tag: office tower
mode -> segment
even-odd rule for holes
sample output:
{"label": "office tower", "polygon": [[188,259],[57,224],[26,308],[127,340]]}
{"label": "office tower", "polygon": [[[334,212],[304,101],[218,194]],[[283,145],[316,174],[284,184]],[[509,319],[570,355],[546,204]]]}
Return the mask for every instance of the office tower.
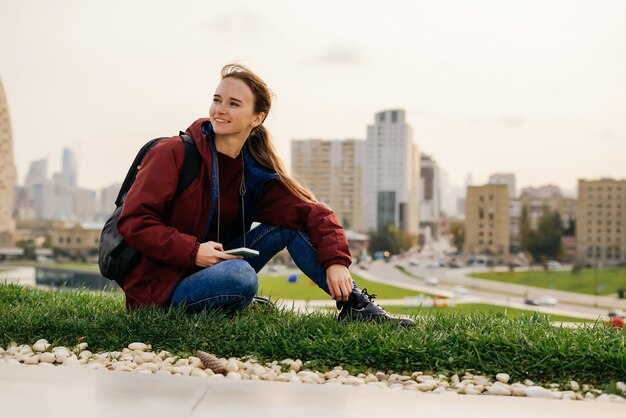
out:
{"label": "office tower", "polygon": [[61,172],[69,187],[74,189],[77,185],[77,165],[75,155],[71,149],[67,148],[63,148],[62,161],[62,168]]}
{"label": "office tower", "polygon": [[596,267],[621,265],[626,262],[626,179],[619,180],[605,178],[598,180],[592,180],[578,179],[578,198],[576,210],[576,263],[583,265],[591,265]]}
{"label": "office tower", "polygon": [[509,259],[509,223],[509,196],[508,187],[503,184],[489,184],[481,186],[469,186],[467,190],[465,224],[465,234],[464,253],[467,258],[479,255],[492,256],[495,263],[507,263]]}
{"label": "office tower", "polygon": [[428,155],[422,153],[420,167],[421,174],[420,215],[420,229],[427,229],[428,235],[435,241],[439,239],[439,222],[442,210],[440,172],[438,164]]}
{"label": "office tower", "polygon": [[326,204],[334,211],[337,218],[345,229],[351,229],[357,231],[364,231],[362,196],[362,172],[364,145],[364,141],[351,139],[345,140],[326,140],[313,139],[309,140],[292,140],[292,152],[291,165],[293,174],[308,188],[314,193],[319,201]]}
{"label": "office tower", "polygon": [[14,201],[15,173],[15,168],[12,141],[12,136],[7,101],[1,79],[0,82],[0,247],[13,246],[13,233],[15,228],[12,216]]}
{"label": "office tower", "polygon": [[99,194],[98,203],[98,208],[97,219],[106,221],[116,207],[115,205],[115,201],[120,190],[122,183],[115,183],[100,190]]}
{"label": "office tower", "polygon": [[391,225],[415,237],[419,235],[419,194],[420,172],[420,155],[417,147],[413,141],[412,129],[405,121],[405,110],[388,110],[380,112],[375,115],[375,124],[367,126],[367,133],[364,172],[364,193],[363,202],[365,210],[365,229],[370,230],[376,230]]}

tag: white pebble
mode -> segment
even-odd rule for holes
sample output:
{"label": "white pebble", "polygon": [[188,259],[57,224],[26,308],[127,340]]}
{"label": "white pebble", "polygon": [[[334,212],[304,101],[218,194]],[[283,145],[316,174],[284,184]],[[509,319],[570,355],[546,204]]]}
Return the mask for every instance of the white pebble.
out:
{"label": "white pebble", "polygon": [[145,351],[149,349],[149,347],[147,344],[139,342],[132,342],[134,343],[130,343],[127,348],[130,350],[135,351],[133,350]]}
{"label": "white pebble", "polygon": [[429,381],[428,381],[416,384],[416,388],[421,391],[424,392],[432,391],[436,386],[437,388],[437,382],[433,380]]}
{"label": "white pebble", "polygon": [[552,393],[554,392],[549,391],[549,390],[539,386],[530,386],[532,387],[527,387],[525,390],[526,396],[533,398],[539,398],[554,399],[557,397]]}
{"label": "white pebble", "polygon": [[44,352],[39,355],[39,359],[41,363],[46,363],[53,364],[56,360],[56,355],[50,352]]}
{"label": "white pebble", "polygon": [[502,384],[498,385],[499,384],[495,384],[487,389],[487,394],[499,396],[510,396],[511,392],[507,387]]}
{"label": "white pebble", "polygon": [[48,342],[48,341],[44,339],[40,339],[34,344],[33,345],[32,349],[37,352],[43,352],[47,351],[50,347],[51,346]]}
{"label": "white pebble", "polygon": [[507,382],[511,379],[510,378],[509,374],[505,373],[498,373],[496,376],[496,380],[503,383],[509,383]]}
{"label": "white pebble", "polygon": [[34,365],[39,364],[39,355],[33,355],[35,356],[30,356],[23,359],[23,363],[25,364]]}
{"label": "white pebble", "polygon": [[623,381],[619,381],[616,383],[616,387],[617,391],[623,394],[626,394],[626,383],[622,382]]}
{"label": "white pebble", "polygon": [[226,376],[226,378],[231,379],[240,380],[242,377],[239,373],[235,372],[228,372]]}

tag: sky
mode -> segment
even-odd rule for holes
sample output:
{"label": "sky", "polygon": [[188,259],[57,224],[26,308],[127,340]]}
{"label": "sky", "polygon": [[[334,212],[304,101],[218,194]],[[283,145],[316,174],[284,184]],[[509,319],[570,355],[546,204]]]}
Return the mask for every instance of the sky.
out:
{"label": "sky", "polygon": [[289,166],[292,139],[364,139],[377,111],[405,108],[417,147],[435,159],[453,185],[463,186],[470,174],[474,184],[483,184],[493,172],[514,172],[519,187],[555,184],[572,193],[579,178],[626,178],[626,2],[619,0],[375,1],[361,0],[307,1],[93,0],[0,0],[0,76],[8,101],[18,179],[22,183],[32,160],[49,158],[49,174],[59,170],[63,146],[72,148],[78,157],[78,184],[96,190],[122,180],[139,147],[153,137],[175,135],[199,117],[205,117],[223,65],[234,62],[249,66],[265,80],[274,93],[273,106],[266,123],[281,156]]}

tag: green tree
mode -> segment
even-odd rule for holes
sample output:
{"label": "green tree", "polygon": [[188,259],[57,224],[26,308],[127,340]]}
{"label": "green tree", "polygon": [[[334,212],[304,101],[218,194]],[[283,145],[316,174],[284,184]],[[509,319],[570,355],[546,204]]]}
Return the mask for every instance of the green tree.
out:
{"label": "green tree", "polygon": [[526,249],[531,255],[536,262],[544,263],[546,260],[559,258],[561,251],[561,238],[563,233],[560,216],[558,212],[552,211],[546,206],[544,206],[537,230],[528,232],[525,244]]}
{"label": "green tree", "polygon": [[457,249],[457,253],[462,252],[464,244],[465,238],[465,231],[463,222],[458,221],[450,224],[451,244]]}
{"label": "green tree", "polygon": [[411,247],[413,242],[411,238],[408,234],[402,232],[392,225],[381,228],[377,231],[371,233],[368,248],[369,253],[373,255],[376,251],[388,251],[392,254],[399,254],[407,250]]}
{"label": "green tree", "polygon": [[20,241],[16,243],[16,245],[24,250],[24,258],[27,259],[35,260],[36,258],[36,252],[35,254],[36,245],[34,241],[32,240],[23,240],[25,241]]}
{"label": "green tree", "polygon": [[529,252],[529,242],[531,234],[531,230],[529,217],[528,210],[528,205],[523,205],[522,209],[520,221],[520,245],[523,251]]}

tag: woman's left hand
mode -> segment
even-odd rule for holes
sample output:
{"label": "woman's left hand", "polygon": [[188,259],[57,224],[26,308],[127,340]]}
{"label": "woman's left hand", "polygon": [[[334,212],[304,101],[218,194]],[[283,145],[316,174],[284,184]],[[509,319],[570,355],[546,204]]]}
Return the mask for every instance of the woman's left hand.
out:
{"label": "woman's left hand", "polygon": [[326,271],[326,278],[329,291],[332,298],[337,301],[347,301],[350,294],[353,288],[353,280],[347,267],[340,264],[336,264],[328,267]]}

